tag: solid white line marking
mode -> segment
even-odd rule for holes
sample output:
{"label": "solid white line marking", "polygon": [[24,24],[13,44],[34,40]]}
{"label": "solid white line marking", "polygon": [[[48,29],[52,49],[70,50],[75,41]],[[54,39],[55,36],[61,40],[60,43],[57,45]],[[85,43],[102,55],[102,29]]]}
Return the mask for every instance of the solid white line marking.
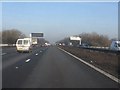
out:
{"label": "solid white line marking", "polygon": [[39,53],[34,54],[37,56],[38,54]]}
{"label": "solid white line marking", "polygon": [[90,64],[81,59],[74,55],[58,47],[58,48],[66,53],[80,61],[85,64],[89,66],[99,72],[113,80],[117,82],[117,83],[120,83],[119,80],[120,82],[120,79],[116,78],[115,76],[111,75],[108,73]]}
{"label": "solid white line marking", "polygon": [[28,59],[25,61],[26,63],[30,61],[30,59]]}

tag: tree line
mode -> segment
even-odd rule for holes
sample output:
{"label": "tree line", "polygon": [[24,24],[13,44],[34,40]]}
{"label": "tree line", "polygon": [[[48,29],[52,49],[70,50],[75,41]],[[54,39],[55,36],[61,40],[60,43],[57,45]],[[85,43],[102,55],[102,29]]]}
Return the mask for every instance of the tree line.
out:
{"label": "tree line", "polygon": [[4,30],[0,32],[0,37],[2,41],[1,43],[4,44],[15,44],[18,38],[25,38],[27,36],[25,34],[20,31],[16,29],[13,29],[9,30]]}
{"label": "tree line", "polygon": [[[82,40],[81,39],[82,44],[85,44],[89,46],[95,46],[106,47],[110,46],[111,42],[113,41],[109,39],[107,35],[102,35],[95,33],[97,32],[93,32],[91,33],[82,33],[78,35],[73,35],[76,36],[77,36],[81,38]],[[67,37],[55,43],[64,43],[65,45],[69,45],[68,44],[70,41],[69,37]]]}
{"label": "tree line", "polygon": [[[111,40],[107,37],[109,36],[103,35],[98,34],[94,32],[92,33],[82,33],[78,35],[74,35],[74,36],[78,36],[82,38],[82,44],[85,43],[83,44],[88,44],[90,46],[102,46],[107,47],[105,46],[110,46],[112,40]],[[15,44],[18,38],[24,38],[27,36],[25,34],[20,31],[16,29],[12,29],[10,30],[6,30],[0,31],[0,43],[7,44]],[[67,45],[70,41],[69,37],[67,37],[55,43],[59,43],[59,42],[63,43]],[[40,40],[41,42],[39,43],[49,42],[45,40]]]}
{"label": "tree line", "polygon": [[[27,38],[27,36],[22,32],[16,29],[12,29],[10,30],[4,30],[0,32],[0,43],[5,44],[15,44],[17,40],[17,39],[22,38]],[[42,44],[41,45],[47,42],[48,43],[50,42],[44,39],[45,38],[41,38],[39,39],[38,40],[38,44]]]}
{"label": "tree line", "polygon": [[86,43],[91,46],[104,46],[105,47],[110,46],[111,42],[111,41],[108,37],[107,35],[101,35],[94,32],[92,33],[83,33],[79,35],[82,39],[82,43]]}

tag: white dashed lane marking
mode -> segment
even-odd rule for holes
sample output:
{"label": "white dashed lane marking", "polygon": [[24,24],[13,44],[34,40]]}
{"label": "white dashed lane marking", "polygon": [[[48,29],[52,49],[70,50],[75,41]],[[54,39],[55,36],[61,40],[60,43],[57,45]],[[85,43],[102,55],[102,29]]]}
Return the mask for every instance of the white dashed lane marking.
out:
{"label": "white dashed lane marking", "polygon": [[28,59],[25,61],[26,63],[30,61],[30,59]]}
{"label": "white dashed lane marking", "polygon": [[41,50],[40,52],[42,52]]}
{"label": "white dashed lane marking", "polygon": [[39,53],[34,54],[37,56],[38,54]]}
{"label": "white dashed lane marking", "polygon": [[1,53],[0,55],[3,55],[1,56],[8,54],[6,53]]}
{"label": "white dashed lane marking", "polygon": [[18,67],[14,67],[17,69],[18,69]]}

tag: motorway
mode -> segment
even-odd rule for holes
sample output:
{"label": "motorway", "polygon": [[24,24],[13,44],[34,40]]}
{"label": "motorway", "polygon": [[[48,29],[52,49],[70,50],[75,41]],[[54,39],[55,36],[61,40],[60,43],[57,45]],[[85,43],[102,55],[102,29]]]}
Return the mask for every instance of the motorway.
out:
{"label": "motorway", "polygon": [[34,48],[32,52],[30,53],[20,53],[16,52],[16,48],[15,47],[7,48],[3,48],[1,56],[2,56],[2,87],[5,88],[118,88],[118,83],[112,80],[98,72],[86,65],[79,61],[73,57],[64,52],[57,48],[57,46],[51,46],[49,47],[44,47]]}

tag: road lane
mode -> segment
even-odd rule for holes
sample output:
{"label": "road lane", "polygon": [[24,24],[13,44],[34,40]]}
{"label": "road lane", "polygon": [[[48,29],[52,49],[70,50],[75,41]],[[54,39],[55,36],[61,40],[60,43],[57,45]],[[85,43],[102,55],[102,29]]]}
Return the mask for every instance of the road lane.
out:
{"label": "road lane", "polygon": [[[60,50],[58,48],[53,46],[42,52],[38,48],[38,51],[31,55],[22,62],[18,61],[12,65],[4,69],[3,70],[3,87],[6,88],[16,88],[14,87],[21,88],[117,88],[118,86],[118,84],[105,76],[96,71],[85,65],[79,61]],[[30,58],[30,61],[27,63],[24,61],[28,59]],[[35,54],[38,53],[38,55]]]}
{"label": "road lane", "polygon": [[29,58],[29,56],[33,55],[37,52],[42,51],[46,48],[40,47],[42,48],[35,48],[31,51],[33,52],[27,53],[18,53],[15,48],[6,50],[5,51],[11,50],[10,51],[8,51],[12,53],[8,53],[4,56],[2,56],[2,63],[3,61],[2,66],[3,69],[17,62],[22,61],[28,58]]}
{"label": "road lane", "polygon": [[[9,88],[16,88],[14,87],[18,88],[20,84],[22,84],[27,77],[31,72],[32,70],[36,65],[38,61],[37,56],[35,57],[36,52],[38,53],[39,51],[39,57],[41,57],[43,53],[48,49],[46,48],[39,48],[35,50],[33,50],[33,52],[29,54],[30,53],[20,53],[20,54],[19,58],[18,56],[12,57],[9,59],[5,61],[7,62],[3,62],[2,69],[3,67],[2,74],[2,80],[3,78],[2,83],[4,89],[4,87]],[[30,59],[30,61],[28,62],[25,61],[28,59]],[[41,51],[43,52],[40,52]]]}
{"label": "road lane", "polygon": [[117,83],[104,76],[92,69],[80,62],[68,55],[59,50],[55,47],[51,47],[43,56],[36,67],[34,69],[32,72],[31,76],[30,74],[27,80],[23,85],[22,87],[24,88],[28,87],[29,88],[102,88],[100,87],[104,88],[108,87],[109,88],[114,87],[118,87]]}
{"label": "road lane", "polygon": [[[5,62],[9,60],[7,59],[11,59],[17,57],[22,57],[23,55],[26,56],[32,54],[39,48],[41,47],[34,47],[32,53],[19,53],[16,51],[16,47],[11,47],[9,48],[3,48],[2,51],[2,61]],[[42,51],[42,48],[41,49]]]}

